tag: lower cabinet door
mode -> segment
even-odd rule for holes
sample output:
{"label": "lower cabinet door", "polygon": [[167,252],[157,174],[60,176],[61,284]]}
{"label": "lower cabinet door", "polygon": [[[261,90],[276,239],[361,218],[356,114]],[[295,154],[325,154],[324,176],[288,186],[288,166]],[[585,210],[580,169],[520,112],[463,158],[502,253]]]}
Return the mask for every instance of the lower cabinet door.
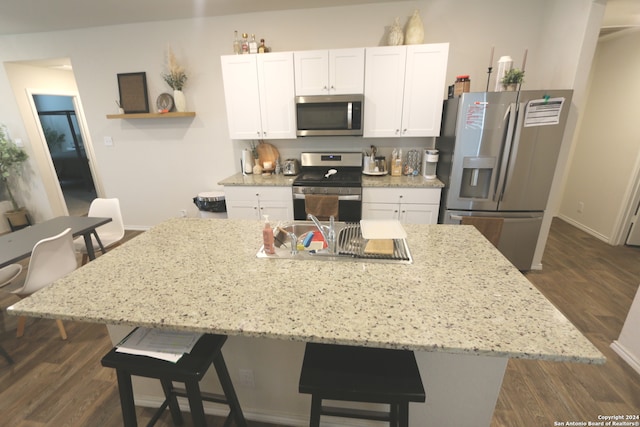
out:
{"label": "lower cabinet door", "polygon": [[399,219],[399,205],[396,203],[362,203],[362,219],[371,220],[380,220]]}
{"label": "lower cabinet door", "polygon": [[436,224],[438,215],[439,206],[431,204],[401,204],[400,209],[400,221],[404,223],[421,224]]}
{"label": "lower cabinet door", "polygon": [[260,206],[259,212],[260,216],[264,215],[268,215],[270,220],[277,220],[284,221],[293,219],[292,204],[290,203],[285,203],[277,201],[260,201],[259,208]]}
{"label": "lower cabinet door", "polygon": [[231,201],[227,198],[226,202],[227,208],[227,212],[228,218],[233,219],[258,219],[260,214],[259,211],[259,207],[256,201],[247,201],[241,200]]}

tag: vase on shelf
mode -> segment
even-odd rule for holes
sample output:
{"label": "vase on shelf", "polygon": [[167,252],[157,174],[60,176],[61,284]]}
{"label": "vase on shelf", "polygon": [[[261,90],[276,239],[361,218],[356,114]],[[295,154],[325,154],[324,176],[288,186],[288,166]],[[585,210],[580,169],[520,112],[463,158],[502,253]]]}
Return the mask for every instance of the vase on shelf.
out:
{"label": "vase on shelf", "polygon": [[184,93],[180,90],[174,90],[173,95],[174,101],[174,105],[177,112],[186,112],[186,99]]}

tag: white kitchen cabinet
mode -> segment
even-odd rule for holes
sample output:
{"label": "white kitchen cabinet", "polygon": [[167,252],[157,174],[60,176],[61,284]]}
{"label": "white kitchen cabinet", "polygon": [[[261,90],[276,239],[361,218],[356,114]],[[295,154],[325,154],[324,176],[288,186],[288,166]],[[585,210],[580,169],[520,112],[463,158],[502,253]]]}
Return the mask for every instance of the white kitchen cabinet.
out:
{"label": "white kitchen cabinet", "polygon": [[292,196],[291,187],[244,186],[225,186],[224,189],[228,217],[232,219],[263,219],[263,215],[269,215],[269,220],[293,220],[293,215]]}
{"label": "white kitchen cabinet", "polygon": [[365,77],[364,137],[428,137],[439,136],[444,93],[449,43],[366,48]]}
{"label": "white kitchen cabinet", "polygon": [[221,57],[223,80],[229,132],[231,139],[296,139],[296,123],[295,118],[293,52],[284,52],[255,55],[226,55]]}
{"label": "white kitchen cabinet", "polygon": [[362,94],[364,89],[364,78],[365,48],[360,48],[347,49],[300,51],[294,52],[295,88],[295,92],[297,96],[316,95]]}
{"label": "white kitchen cabinet", "polygon": [[379,220],[382,219],[394,219],[404,223],[427,224],[436,224],[439,210],[441,188],[368,188],[363,188],[362,218]]}

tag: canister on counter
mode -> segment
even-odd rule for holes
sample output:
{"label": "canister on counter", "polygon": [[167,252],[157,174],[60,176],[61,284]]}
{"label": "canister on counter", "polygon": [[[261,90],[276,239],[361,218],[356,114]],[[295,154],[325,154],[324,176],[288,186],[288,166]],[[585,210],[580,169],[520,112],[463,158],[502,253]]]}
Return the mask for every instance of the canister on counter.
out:
{"label": "canister on counter", "polygon": [[470,80],[469,75],[460,75],[456,77],[456,81],[454,85],[454,96],[458,96],[462,94],[464,92],[470,92]]}

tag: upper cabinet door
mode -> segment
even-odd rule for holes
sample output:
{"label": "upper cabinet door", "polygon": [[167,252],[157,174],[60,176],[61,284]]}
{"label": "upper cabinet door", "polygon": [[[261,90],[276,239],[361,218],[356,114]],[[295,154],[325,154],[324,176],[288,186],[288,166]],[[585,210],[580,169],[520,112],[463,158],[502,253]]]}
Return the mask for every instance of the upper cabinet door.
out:
{"label": "upper cabinet door", "polygon": [[402,123],[403,136],[439,136],[441,122],[443,102],[445,95],[445,83],[449,43],[439,44],[413,45],[407,46],[406,66]]}
{"label": "upper cabinet door", "polygon": [[262,139],[296,139],[296,121],[293,52],[284,52],[282,53],[271,53],[257,55],[258,72],[260,99],[260,109],[262,121]]}
{"label": "upper cabinet door", "polygon": [[328,72],[329,64],[329,55],[327,50],[318,50],[314,51],[306,51],[294,52],[295,84],[295,94],[299,96],[318,95],[324,95],[328,94],[329,86]]}
{"label": "upper cabinet door", "polygon": [[356,48],[352,49],[338,49],[329,51],[329,94],[362,94],[364,90],[365,56],[365,52],[364,48]]}
{"label": "upper cabinet door", "polygon": [[295,93],[299,96],[345,94],[363,94],[364,80],[364,48],[349,49],[302,51],[294,53],[295,73]]}
{"label": "upper cabinet door", "polygon": [[231,139],[296,139],[293,62],[293,52],[284,52],[255,55],[227,55],[221,57],[229,133]]}
{"label": "upper cabinet door", "polygon": [[363,137],[401,137],[402,104],[403,105],[406,50],[404,46],[392,47],[382,47],[366,48],[365,73],[365,85],[364,128]]}
{"label": "upper cabinet door", "polygon": [[448,43],[435,44],[366,48],[365,80],[364,137],[393,137],[438,136],[440,132],[441,114],[445,88],[446,69],[448,57]]}
{"label": "upper cabinet door", "polygon": [[258,73],[255,55],[227,55],[221,57],[223,79],[229,134],[231,139],[261,139],[262,131],[258,82]]}

